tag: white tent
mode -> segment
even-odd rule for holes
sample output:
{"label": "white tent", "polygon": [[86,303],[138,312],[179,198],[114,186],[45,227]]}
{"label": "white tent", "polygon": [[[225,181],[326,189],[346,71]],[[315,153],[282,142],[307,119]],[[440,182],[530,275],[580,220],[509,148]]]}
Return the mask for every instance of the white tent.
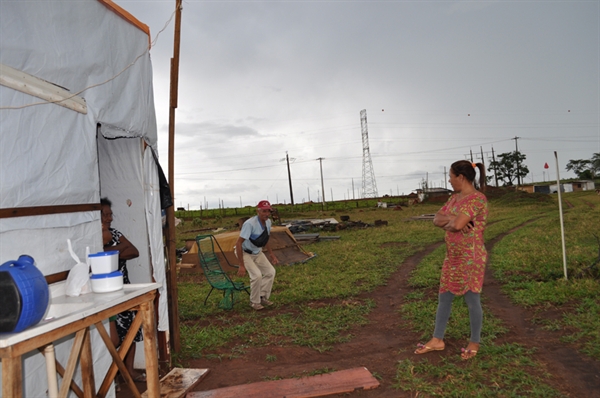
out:
{"label": "white tent", "polygon": [[[31,255],[44,275],[67,271],[75,264],[67,250],[67,239],[71,240],[76,254],[84,260],[86,247],[93,253],[102,250],[100,214],[96,207],[101,197],[108,197],[113,203],[114,227],[121,231],[139,249],[140,257],[127,263],[132,283],[161,282],[157,330],[168,331],[165,275],[157,169],[152,153],[156,153],[157,133],[153,95],[149,29],[109,0],[80,0],[73,1],[0,2],[0,215],[0,263],[17,259],[22,253]],[[41,354],[32,352],[26,356],[23,364],[25,396],[46,396],[45,365]],[[95,329],[92,334],[96,386],[111,362],[110,357]],[[68,339],[56,345],[57,360],[65,363],[72,340]],[[69,98],[59,104],[48,101]],[[137,351],[143,358],[143,349]]]}

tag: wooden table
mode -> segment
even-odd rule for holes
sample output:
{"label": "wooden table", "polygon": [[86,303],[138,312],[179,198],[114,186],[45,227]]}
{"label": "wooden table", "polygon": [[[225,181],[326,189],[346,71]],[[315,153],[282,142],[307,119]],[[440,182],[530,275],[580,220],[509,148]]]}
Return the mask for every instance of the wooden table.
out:
{"label": "wooden table", "polygon": [[[80,296],[80,300],[88,301],[90,307],[48,322],[43,321],[20,333],[7,335],[0,340],[0,356],[2,364],[2,397],[19,398],[23,396],[22,355],[33,350],[41,349],[66,336],[76,334],[66,368],[57,363],[57,369],[63,378],[58,397],[66,397],[70,389],[74,390],[78,396],[89,397],[105,397],[119,369],[136,398],[141,396],[122,361],[132,343],[138,328],[142,326],[144,333],[144,345],[147,380],[147,396],[151,398],[160,398],[156,328],[153,302],[156,295],[156,290],[160,285],[156,283],[125,285],[121,294],[115,293],[91,294]],[[96,327],[113,360],[97,393],[95,386],[90,333],[91,325]],[[127,335],[117,351],[102,323],[110,317],[127,310],[136,310],[137,314]],[[82,378],[82,390],[72,380],[78,359],[80,359]],[[66,298],[75,302],[79,298]]]}

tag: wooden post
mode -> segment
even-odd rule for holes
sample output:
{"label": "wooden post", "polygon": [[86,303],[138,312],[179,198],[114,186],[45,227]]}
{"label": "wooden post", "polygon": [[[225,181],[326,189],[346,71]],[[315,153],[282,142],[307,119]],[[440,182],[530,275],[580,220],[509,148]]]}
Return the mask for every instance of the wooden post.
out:
{"label": "wooden post", "polygon": [[5,397],[22,397],[23,390],[22,375],[22,359],[20,355],[16,357],[4,357],[1,362],[2,366],[2,395]]}
{"label": "wooden post", "polygon": [[[174,211],[174,205],[167,208],[168,230],[167,247],[169,268],[167,276],[167,282],[169,309],[170,339],[171,345],[174,352],[180,352],[180,332],[179,327],[178,304],[177,272],[176,261],[176,235]],[[178,78],[180,43],[181,19],[182,0],[176,0],[175,28],[174,43],[174,55],[171,62],[170,102],[169,117],[169,183],[172,197],[175,199],[174,182],[174,167],[175,109],[177,108],[178,86]]]}

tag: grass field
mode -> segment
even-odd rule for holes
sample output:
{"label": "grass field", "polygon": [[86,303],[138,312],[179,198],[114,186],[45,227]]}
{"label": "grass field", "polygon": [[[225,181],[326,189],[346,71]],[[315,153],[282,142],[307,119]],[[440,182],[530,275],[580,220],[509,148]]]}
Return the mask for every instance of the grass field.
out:
{"label": "grass field", "polygon": [[[229,357],[241,357],[248,347],[300,345],[322,352],[353,338],[348,332],[352,326],[367,322],[374,303],[356,296],[383,286],[405,259],[433,243],[443,241],[443,232],[429,222],[409,220],[412,216],[435,213],[440,204],[422,204],[397,210],[365,208],[326,211],[296,212],[288,215],[296,219],[350,215],[351,219],[371,223],[379,219],[388,221],[387,227],[337,231],[331,234],[340,236],[340,240],[328,240],[306,246],[307,250],[317,253],[317,257],[304,264],[279,268],[273,294],[281,305],[294,309],[294,316],[261,317],[260,334],[255,314],[247,305],[236,304],[234,317],[217,307],[219,296],[213,294],[207,306],[201,305],[210,287],[203,282],[181,280],[179,284],[182,350],[176,357],[180,364],[197,357],[214,358],[223,346],[232,347]],[[556,195],[512,193],[491,199],[486,241],[502,237],[492,248],[489,265],[514,304],[532,310],[537,314],[536,321],[548,330],[559,333],[564,344],[600,362],[600,287],[598,275],[590,266],[600,256],[600,197],[593,192],[563,193],[564,231],[566,243],[568,281],[564,276],[559,215]],[[426,359],[417,361],[403,359],[398,364],[394,382],[398,389],[431,396],[491,396],[564,396],[547,385],[551,375],[533,359],[533,352],[520,345],[495,342],[506,333],[505,325],[486,310],[484,286],[484,323],[482,339],[487,354],[465,364],[458,357],[435,364]],[[445,250],[443,245],[423,259],[411,276],[409,282],[413,289],[398,313],[423,340],[428,340],[433,328],[437,300],[436,291]],[[469,334],[468,312],[462,300],[456,300],[446,338],[463,339]],[[193,238],[200,223],[204,228],[233,227],[237,216],[182,223],[178,231],[178,239]],[[329,304],[315,307],[306,304],[324,299]],[[543,315],[550,311],[558,312],[561,316],[548,318]]]}

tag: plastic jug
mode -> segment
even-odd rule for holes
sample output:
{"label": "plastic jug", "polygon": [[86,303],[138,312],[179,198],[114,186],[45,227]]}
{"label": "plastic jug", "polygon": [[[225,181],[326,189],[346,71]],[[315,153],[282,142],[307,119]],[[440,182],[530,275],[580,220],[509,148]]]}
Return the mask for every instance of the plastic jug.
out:
{"label": "plastic jug", "polygon": [[0,289],[3,293],[0,297],[0,333],[16,333],[36,324],[41,320],[47,309],[49,301],[49,288],[44,276],[36,266],[33,257],[26,255],[22,255],[15,261],[8,261],[0,266]]}

